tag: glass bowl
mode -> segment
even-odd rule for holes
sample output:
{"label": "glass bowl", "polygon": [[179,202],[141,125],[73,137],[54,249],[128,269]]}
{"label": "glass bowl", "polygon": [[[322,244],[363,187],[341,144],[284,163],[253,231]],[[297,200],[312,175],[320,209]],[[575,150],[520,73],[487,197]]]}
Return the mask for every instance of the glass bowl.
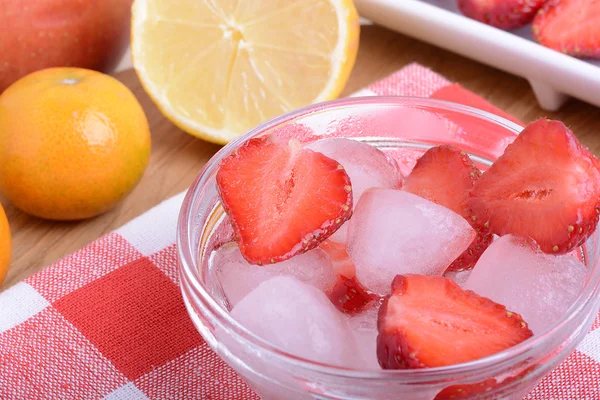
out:
{"label": "glass bowl", "polygon": [[532,390],[541,378],[567,357],[589,330],[600,306],[600,250],[597,230],[579,250],[579,256],[588,267],[589,273],[582,293],[561,320],[544,333],[494,355],[471,362],[445,367],[410,370],[358,370],[321,364],[286,353],[251,333],[229,316],[227,303],[208,267],[208,255],[216,246],[231,239],[231,230],[218,199],[215,177],[220,161],[235,150],[247,139],[267,134],[298,138],[305,142],[322,137],[350,137],[374,145],[399,160],[406,170],[429,147],[440,144],[453,144],[467,152],[483,170],[492,163],[522,129],[519,125],[487,112],[448,102],[418,98],[394,97],[370,97],[345,99],[309,106],[266,122],[223,148],[210,160],[199,174],[186,195],[179,216],[177,236],[181,288],[187,309],[195,325],[210,347],[228,364],[264,399],[431,399],[447,386],[480,384],[493,378],[498,384],[472,399],[519,399]]}

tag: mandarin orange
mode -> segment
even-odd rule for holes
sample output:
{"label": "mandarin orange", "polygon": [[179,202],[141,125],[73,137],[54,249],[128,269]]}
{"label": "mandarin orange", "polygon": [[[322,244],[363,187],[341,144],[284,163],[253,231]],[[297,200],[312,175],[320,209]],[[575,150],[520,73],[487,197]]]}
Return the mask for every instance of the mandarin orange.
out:
{"label": "mandarin orange", "polygon": [[51,68],[32,73],[12,84],[0,97],[0,191],[19,209],[34,216],[58,220],[73,220],[91,217],[107,211],[134,188],[143,174],[149,160],[151,140],[148,123],[142,107],[129,89],[116,79],[98,72],[76,68]]}

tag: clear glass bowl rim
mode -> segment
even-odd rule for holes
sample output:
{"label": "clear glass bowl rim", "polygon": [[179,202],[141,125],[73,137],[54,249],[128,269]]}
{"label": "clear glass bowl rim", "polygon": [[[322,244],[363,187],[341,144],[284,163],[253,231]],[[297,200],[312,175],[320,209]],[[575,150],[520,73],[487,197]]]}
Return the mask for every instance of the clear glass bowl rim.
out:
{"label": "clear glass bowl rim", "polygon": [[581,315],[596,298],[600,291],[600,268],[596,265],[587,268],[594,272],[588,278],[581,294],[565,315],[543,334],[535,336],[517,345],[488,357],[465,363],[442,367],[405,370],[392,370],[370,371],[339,367],[323,364],[292,355],[283,351],[249,331],[236,321],[218,304],[203,287],[199,274],[198,263],[195,259],[189,232],[194,226],[193,204],[200,195],[208,179],[216,170],[221,160],[244,141],[272,128],[286,123],[299,117],[322,111],[328,112],[348,106],[364,105],[379,106],[403,106],[417,108],[434,108],[466,115],[498,125],[518,135],[523,127],[500,116],[468,106],[443,100],[403,96],[371,96],[346,98],[310,105],[279,116],[259,125],[222,148],[210,159],[198,174],[185,196],[179,215],[177,230],[177,248],[179,263],[180,286],[183,291],[184,284],[203,302],[202,306],[237,339],[266,352],[278,362],[287,362],[289,365],[340,378],[394,381],[412,383],[425,382],[447,378],[456,374],[461,375],[479,374],[490,368],[508,367],[518,361],[524,361],[535,349],[546,348],[545,344],[563,335],[563,342],[583,322]]}

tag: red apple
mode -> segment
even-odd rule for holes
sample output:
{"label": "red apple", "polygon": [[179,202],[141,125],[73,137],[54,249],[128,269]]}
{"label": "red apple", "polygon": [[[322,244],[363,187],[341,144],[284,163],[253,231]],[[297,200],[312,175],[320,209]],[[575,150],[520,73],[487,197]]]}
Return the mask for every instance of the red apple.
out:
{"label": "red apple", "polygon": [[0,42],[0,93],[16,80],[33,71],[49,67],[62,66],[75,66],[107,72],[116,66],[127,47],[129,35],[131,0],[0,0],[0,25],[1,29]]}

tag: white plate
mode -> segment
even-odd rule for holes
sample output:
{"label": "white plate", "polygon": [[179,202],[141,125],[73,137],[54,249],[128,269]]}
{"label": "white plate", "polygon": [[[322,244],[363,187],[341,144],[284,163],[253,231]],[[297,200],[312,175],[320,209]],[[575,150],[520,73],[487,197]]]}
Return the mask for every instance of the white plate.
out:
{"label": "white plate", "polygon": [[544,47],[532,40],[530,25],[510,32],[503,31],[463,16],[457,9],[456,0],[355,0],[356,6],[362,16],[376,23],[391,29],[433,44],[511,73],[523,77],[529,81],[541,107],[547,110],[557,110],[570,96],[583,100],[600,107],[600,60],[589,61],[577,59]]}

